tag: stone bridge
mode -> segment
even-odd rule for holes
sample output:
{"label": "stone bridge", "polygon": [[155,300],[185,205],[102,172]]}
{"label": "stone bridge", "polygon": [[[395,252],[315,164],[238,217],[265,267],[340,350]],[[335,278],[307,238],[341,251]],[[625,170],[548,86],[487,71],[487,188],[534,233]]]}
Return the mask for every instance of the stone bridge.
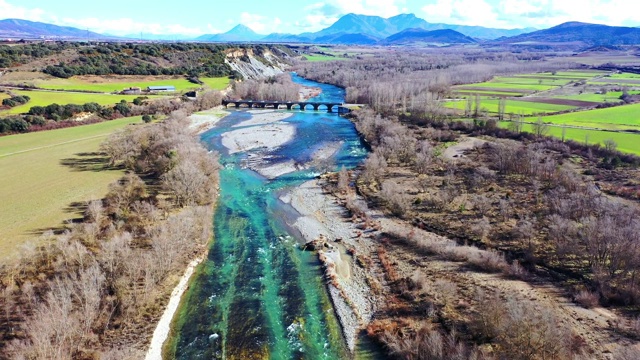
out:
{"label": "stone bridge", "polygon": [[[282,106],[286,106],[287,110],[290,110],[294,108],[298,108],[304,111],[309,105],[316,111],[321,110],[320,107],[324,107],[329,112],[339,111],[343,104],[342,103],[328,102],[311,102],[299,101],[295,102],[273,101],[264,101],[242,100],[223,100],[221,104],[227,108],[230,104],[236,108],[240,108],[242,107],[264,109],[269,108],[278,109]],[[334,110],[335,106],[338,108]]]}

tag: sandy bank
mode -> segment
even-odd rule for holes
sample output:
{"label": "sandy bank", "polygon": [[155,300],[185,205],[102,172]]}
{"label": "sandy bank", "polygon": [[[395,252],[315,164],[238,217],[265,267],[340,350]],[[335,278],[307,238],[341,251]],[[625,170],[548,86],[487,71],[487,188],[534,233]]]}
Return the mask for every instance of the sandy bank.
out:
{"label": "sandy bank", "polygon": [[292,117],[295,113],[290,113],[277,111],[261,110],[249,110],[248,112],[252,114],[252,119],[233,125],[233,127],[241,127],[263,125],[279,122],[288,118]]}
{"label": "sandy bank", "polygon": [[318,87],[302,87],[299,93],[299,100],[304,101],[308,100],[321,94],[322,93],[322,89]]}
{"label": "sandy bank", "polygon": [[199,134],[204,132],[212,128],[224,117],[230,113],[228,111],[224,111],[222,107],[218,107],[213,109],[192,114],[189,118],[190,122],[191,120],[190,128],[197,132]]}
{"label": "sandy bank", "polygon": [[269,124],[264,126],[245,128],[227,132],[222,135],[222,144],[228,149],[231,154],[235,153],[248,151],[253,149],[264,148],[268,151],[271,151],[290,141],[295,137],[296,131],[295,126],[287,124]]}
{"label": "sandy bank", "polygon": [[373,314],[375,301],[371,294],[371,290],[367,283],[363,269],[356,265],[350,256],[346,254],[345,249],[357,245],[359,249],[365,249],[371,247],[371,240],[357,237],[359,231],[354,223],[347,221],[345,209],[337,204],[333,197],[325,194],[320,185],[319,180],[312,180],[301,185],[282,197],[281,200],[289,204],[302,215],[291,225],[300,231],[306,242],[312,241],[322,237],[326,238],[330,247],[320,250],[318,255],[324,262],[329,280],[328,288],[349,349],[354,351],[359,331],[369,323]]}
{"label": "sandy bank", "polygon": [[146,355],[145,360],[162,360],[162,348],[164,343],[168,337],[170,330],[172,320],[178,308],[182,296],[188,287],[189,281],[194,272],[196,267],[205,259],[202,257],[192,261],[188,266],[178,284],[173,290],[168,304],[153,334],[152,340]]}

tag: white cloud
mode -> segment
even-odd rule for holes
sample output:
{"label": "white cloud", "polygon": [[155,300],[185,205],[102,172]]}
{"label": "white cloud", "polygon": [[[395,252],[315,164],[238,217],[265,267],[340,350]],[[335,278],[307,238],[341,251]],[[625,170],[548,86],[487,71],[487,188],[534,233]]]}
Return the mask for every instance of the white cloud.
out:
{"label": "white cloud", "polygon": [[294,27],[305,32],[314,32],[329,27],[338,20],[341,16],[351,13],[364,15],[379,16],[386,18],[410,11],[404,6],[406,0],[329,0],[324,2],[313,3],[304,7],[305,14],[303,18],[293,23]]}
{"label": "white cloud", "polygon": [[187,27],[180,24],[170,24],[144,23],[138,22],[130,18],[109,19],[87,18],[81,19],[63,18],[62,20],[54,22],[60,25],[72,26],[97,32],[118,35],[145,33],[158,35],[159,34],[201,35],[203,32],[200,28]]}
{"label": "white cloud", "polygon": [[437,0],[436,2],[425,6],[422,9],[425,14],[425,19],[430,22],[440,22],[465,25],[475,25],[491,27],[505,27],[509,25],[499,19],[499,14],[493,5],[484,0]]}
{"label": "white cloud", "polygon": [[340,0],[331,2],[345,13],[353,13],[365,15],[372,15],[384,17],[389,17],[397,15],[401,13],[399,4],[404,4],[404,0],[351,0],[349,1]]}
{"label": "white cloud", "polygon": [[35,21],[42,21],[44,17],[45,12],[41,9],[38,8],[30,9],[14,5],[8,3],[4,0],[0,0],[0,16],[2,19],[9,18],[15,18],[28,20]]}
{"label": "white cloud", "polygon": [[281,18],[275,17],[276,18],[261,15],[257,14],[253,14],[246,12],[242,12],[240,15],[240,23],[248,27],[254,31],[261,34],[267,34],[277,32],[282,22]]}
{"label": "white cloud", "polygon": [[[567,21],[577,21],[615,25],[627,25],[636,26],[640,25],[640,12],[629,9],[629,0],[487,0],[434,0],[422,7],[423,15],[427,21],[469,25],[478,25],[490,27],[519,28],[528,26],[545,27],[554,26]],[[627,8],[631,11],[623,11]]]}

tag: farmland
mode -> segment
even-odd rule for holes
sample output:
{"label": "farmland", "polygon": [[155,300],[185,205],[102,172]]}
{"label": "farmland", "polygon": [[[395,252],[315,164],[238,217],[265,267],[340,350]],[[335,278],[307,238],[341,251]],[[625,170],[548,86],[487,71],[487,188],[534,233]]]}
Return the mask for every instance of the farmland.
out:
{"label": "farmland", "polygon": [[[541,113],[550,113],[574,109],[577,107],[571,106],[524,101],[512,100],[510,99],[506,101],[505,114],[510,114],[531,115]],[[498,113],[499,104],[499,100],[495,99],[489,99],[483,98],[481,101],[481,108],[491,113]],[[466,101],[456,101],[454,102],[446,102],[445,107],[463,111],[466,105]]]}
{"label": "farmland", "polygon": [[[618,132],[578,128],[572,127],[564,127],[564,135],[565,139],[584,143],[604,145],[605,140],[615,140],[618,150],[623,152],[640,155],[640,146],[638,146],[640,139],[640,134],[624,132]],[[549,128],[548,135],[558,138],[562,138],[563,134],[563,126],[551,125]],[[525,124],[523,128],[524,132],[533,132],[532,124]],[[509,122],[500,122],[500,127],[509,128]]]}
{"label": "farmland", "polygon": [[305,55],[305,58],[310,62],[317,62],[336,61],[341,61],[348,60],[348,59],[341,57],[333,56],[318,54],[315,54],[311,55]]}
{"label": "farmland", "polygon": [[588,111],[582,111],[563,114],[543,117],[542,120],[549,123],[576,126],[601,128],[611,130],[636,129],[640,129],[640,104],[631,104],[633,105],[618,106],[610,108],[600,109],[596,109]]}
{"label": "farmland", "polygon": [[124,100],[131,102],[140,95],[118,95],[106,94],[84,93],[49,91],[26,91],[20,90],[11,92],[17,95],[27,95],[32,99],[24,105],[17,106],[8,110],[0,111],[0,115],[6,115],[19,114],[28,112],[31,107],[36,106],[46,106],[55,102],[60,105],[73,104],[83,104],[93,102],[103,105],[112,105]]}
{"label": "farmland", "polygon": [[[175,86],[176,91],[180,92],[201,87],[200,85],[192,83],[183,77],[178,77],[166,79],[146,80],[141,77],[134,77],[119,76],[112,80],[104,77],[88,76],[65,79],[53,78],[53,79],[37,81],[33,84],[39,88],[57,90],[72,90],[102,92],[119,92],[126,88],[135,87],[139,87],[143,89],[149,86],[159,86],[168,85]],[[202,78],[201,80],[209,87],[216,90],[224,89],[229,83],[229,78],[224,77],[220,78]]]}
{"label": "farmland", "polygon": [[[562,127],[566,127],[565,138],[584,142],[587,137],[591,143],[602,143],[609,138],[617,142],[619,150],[640,155],[640,149],[637,145],[640,136],[629,131],[640,131],[640,104],[626,105],[600,109],[594,107],[605,103],[621,104],[623,94],[634,95],[640,94],[640,75],[627,73],[615,73],[587,70],[569,70],[555,72],[523,74],[499,77],[483,83],[455,86],[451,89],[458,100],[445,102],[444,106],[461,114],[468,105],[467,98],[472,97],[471,109],[475,109],[475,96],[479,99],[481,111],[494,116],[499,112],[500,97],[505,99],[505,118],[515,115],[530,116],[524,120],[529,123],[535,122],[538,116],[542,116],[542,121],[550,125],[549,135],[562,137]],[[530,130],[530,125],[525,125],[525,131]]]}
{"label": "farmland", "polygon": [[77,217],[75,210],[69,208],[70,204],[103,197],[106,192],[108,184],[121,176],[123,171],[103,169],[103,158],[96,153],[100,144],[108,134],[131,123],[140,123],[140,118],[126,118],[95,124],[64,129],[0,137],[0,199],[0,211],[3,215],[0,219],[0,255],[5,258],[15,253],[21,243],[38,236],[39,229],[60,226],[65,219]]}

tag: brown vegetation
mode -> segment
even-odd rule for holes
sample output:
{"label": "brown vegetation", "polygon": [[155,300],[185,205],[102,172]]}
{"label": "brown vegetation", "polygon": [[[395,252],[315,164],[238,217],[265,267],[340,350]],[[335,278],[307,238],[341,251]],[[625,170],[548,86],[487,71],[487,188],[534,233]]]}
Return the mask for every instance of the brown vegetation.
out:
{"label": "brown vegetation", "polygon": [[[619,343],[615,353],[624,359],[637,351],[627,345],[638,336],[627,313],[583,310],[587,316],[604,322],[600,314],[605,313],[618,325],[585,326],[577,313],[569,311],[563,303],[569,298],[586,308],[621,305],[635,314],[640,297],[637,269],[640,259],[637,222],[640,206],[635,202],[639,181],[636,168],[640,159],[617,152],[614,145],[599,147],[547,138],[547,124],[535,123],[536,134],[522,134],[522,123],[516,120],[511,130],[499,129],[481,110],[480,100],[469,99],[466,113],[472,120],[453,120],[436,102],[446,95],[447,85],[485,80],[493,75],[567,67],[563,63],[515,62],[492,55],[475,53],[477,65],[468,65],[459,52],[446,59],[426,54],[383,54],[339,64],[302,66],[301,75],[346,87],[350,102],[369,103],[374,109],[355,111],[353,120],[358,130],[373,149],[356,181],[357,192],[365,197],[370,207],[382,211],[411,230],[381,233],[380,244],[373,254],[363,254],[357,249],[359,264],[366,268],[379,266],[384,275],[377,278],[377,292],[383,299],[367,333],[385,346],[389,354],[398,359],[480,358],[527,359],[605,358],[603,344]],[[528,298],[513,293],[528,283],[546,285],[550,290]],[[344,203],[355,217],[368,218],[353,200]],[[459,141],[461,150],[444,152]],[[477,140],[476,146],[464,145]]]}
{"label": "brown vegetation", "polygon": [[288,74],[284,74],[263,80],[248,80],[232,83],[232,92],[227,96],[232,99],[261,100],[282,101],[298,101],[300,92],[301,86],[293,82]]}
{"label": "brown vegetation", "polygon": [[20,262],[3,268],[0,276],[2,292],[1,345],[6,356],[24,359],[79,359],[140,357],[151,333],[149,328],[160,315],[177,275],[194,256],[203,252],[210,238],[212,210],[218,187],[218,163],[216,154],[209,154],[202,146],[195,135],[189,132],[184,110],[178,110],[162,123],[131,128],[111,136],[101,147],[113,165],[122,166],[130,171],[125,177],[113,184],[105,198],[87,204],[84,221],[72,225],[64,234],[47,233],[43,245],[26,251]]}

